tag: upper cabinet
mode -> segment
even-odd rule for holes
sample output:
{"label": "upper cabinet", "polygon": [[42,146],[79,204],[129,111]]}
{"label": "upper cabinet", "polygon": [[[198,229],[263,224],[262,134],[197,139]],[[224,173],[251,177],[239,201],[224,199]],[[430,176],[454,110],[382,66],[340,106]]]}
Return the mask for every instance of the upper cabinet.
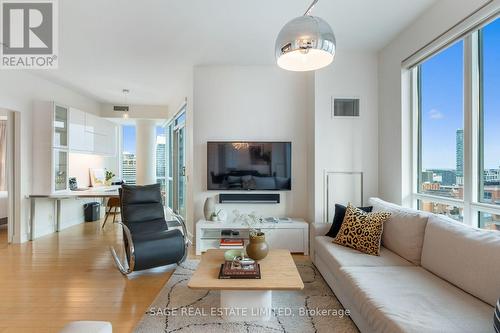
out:
{"label": "upper cabinet", "polygon": [[110,121],[82,111],[52,102],[35,101],[33,115],[33,164],[37,167],[33,167],[32,189],[35,194],[49,194],[68,190],[69,153],[74,152],[112,156],[117,156],[117,126]]}
{"label": "upper cabinet", "polygon": [[35,194],[48,194],[60,191],[64,191],[68,189],[68,155],[69,133],[69,109],[65,106],[50,102],[40,102],[36,101],[33,113],[33,125],[32,129],[33,137],[33,164],[37,167],[33,168],[32,187]]}
{"label": "upper cabinet", "polygon": [[117,129],[116,125],[107,120],[71,107],[70,112],[70,122],[69,126],[70,130],[70,136],[69,147],[70,151],[103,155],[114,156],[116,155]]}
{"label": "upper cabinet", "polygon": [[67,107],[54,104],[53,115],[52,114],[53,124],[53,148],[68,148],[68,121],[69,113]]}
{"label": "upper cabinet", "polygon": [[70,150],[75,151],[81,152],[85,152],[89,151],[89,147],[87,144],[85,133],[85,112],[72,108],[70,110],[70,130],[69,134]]}

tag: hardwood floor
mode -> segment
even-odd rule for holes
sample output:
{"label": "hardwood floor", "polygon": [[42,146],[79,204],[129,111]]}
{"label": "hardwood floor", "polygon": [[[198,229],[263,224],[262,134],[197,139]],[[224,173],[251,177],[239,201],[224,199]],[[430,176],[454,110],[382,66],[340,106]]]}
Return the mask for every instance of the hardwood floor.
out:
{"label": "hardwood floor", "polygon": [[123,277],[115,267],[108,249],[109,245],[115,244],[121,240],[121,234],[117,225],[107,224],[105,231],[101,230],[99,222],[82,224],[66,229],[57,234],[52,234],[24,244],[6,245],[6,230],[0,233],[0,333],[12,333],[35,332],[40,333],[57,332],[68,322],[76,320],[97,320],[110,321],[113,326],[113,332],[130,332],[171,275],[169,271],[162,269],[140,273],[134,273],[129,278]]}
{"label": "hardwood floor", "polygon": [[1,225],[0,228],[0,249],[7,247],[7,237],[8,239],[7,230],[7,226],[5,225]]}

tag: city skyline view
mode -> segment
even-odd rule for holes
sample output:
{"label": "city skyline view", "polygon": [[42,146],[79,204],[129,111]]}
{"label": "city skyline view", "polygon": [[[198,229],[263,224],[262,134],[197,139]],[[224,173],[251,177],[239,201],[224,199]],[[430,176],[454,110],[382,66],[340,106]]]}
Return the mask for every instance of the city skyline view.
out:
{"label": "city skyline view", "polygon": [[[471,187],[463,187],[468,177],[478,177],[464,169],[464,161],[471,158],[481,169],[478,192],[472,200],[487,204],[500,205],[500,28],[500,18],[484,27],[478,33],[478,46],[477,53],[479,69],[479,86],[474,83],[467,87],[479,88],[479,121],[465,126],[464,117],[469,110],[464,107],[464,82],[470,82],[471,78],[464,77],[465,40],[462,39],[428,59],[419,65],[419,79],[420,127],[421,143],[419,147],[421,167],[419,174],[419,192],[437,197],[467,200],[464,191],[471,191]],[[458,221],[464,221],[464,207],[459,204],[452,205],[437,200],[419,200],[419,208],[431,212],[445,215]],[[478,223],[481,228],[490,228],[495,230],[499,224],[499,215],[478,211]],[[472,143],[478,152],[464,156],[464,138],[470,135],[471,128],[477,132],[477,143]]]}
{"label": "city skyline view", "polygon": [[[422,153],[422,169],[445,169],[456,170],[456,131],[464,128],[463,115],[463,68],[464,42],[460,41],[424,62],[421,67]],[[482,85],[483,89],[484,130],[484,169],[500,169],[500,95],[499,91],[500,83],[500,20],[498,19],[483,29],[482,38],[483,42],[482,63],[484,70]]]}
{"label": "city skyline view", "polygon": [[[127,184],[134,185],[136,184],[136,127],[132,125],[122,126],[122,136],[123,140],[122,153],[122,178]],[[155,145],[156,155],[156,174],[157,182],[161,184],[163,192],[166,187],[166,142],[165,129],[162,127],[156,127],[156,141]]]}

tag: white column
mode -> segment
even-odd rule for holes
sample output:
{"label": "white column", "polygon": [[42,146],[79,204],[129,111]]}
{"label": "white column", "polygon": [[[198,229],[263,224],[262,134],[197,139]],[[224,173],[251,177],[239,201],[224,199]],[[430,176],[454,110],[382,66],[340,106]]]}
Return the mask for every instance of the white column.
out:
{"label": "white column", "polygon": [[156,183],[156,124],[155,120],[139,119],[136,122],[136,173],[137,185],[144,185]]}
{"label": "white column", "polygon": [[237,322],[246,321],[269,321],[272,315],[272,290],[220,290],[220,306],[222,313],[222,317],[227,321]]}

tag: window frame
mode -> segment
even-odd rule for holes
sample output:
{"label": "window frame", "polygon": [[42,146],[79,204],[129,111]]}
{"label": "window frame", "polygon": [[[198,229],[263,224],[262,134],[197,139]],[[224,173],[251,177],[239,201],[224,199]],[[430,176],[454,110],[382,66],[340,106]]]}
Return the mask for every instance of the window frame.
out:
{"label": "window frame", "polygon": [[[481,28],[500,18],[500,13],[496,13],[477,26],[470,32],[465,35],[450,42],[408,68],[410,80],[408,88],[410,92],[412,176],[411,180],[411,207],[418,209],[418,200],[427,201],[456,206],[463,209],[463,223],[478,228],[480,222],[479,213],[500,214],[500,205],[481,202],[482,177],[484,171],[482,154],[483,150],[482,134],[483,128],[483,100],[481,78],[483,68],[481,62],[482,43]],[[464,42],[464,73],[463,92],[464,142],[463,199],[448,198],[428,194],[420,193],[419,189],[421,177],[422,163],[422,108],[420,95],[421,89],[421,80],[420,65],[431,57],[461,40]]]}

